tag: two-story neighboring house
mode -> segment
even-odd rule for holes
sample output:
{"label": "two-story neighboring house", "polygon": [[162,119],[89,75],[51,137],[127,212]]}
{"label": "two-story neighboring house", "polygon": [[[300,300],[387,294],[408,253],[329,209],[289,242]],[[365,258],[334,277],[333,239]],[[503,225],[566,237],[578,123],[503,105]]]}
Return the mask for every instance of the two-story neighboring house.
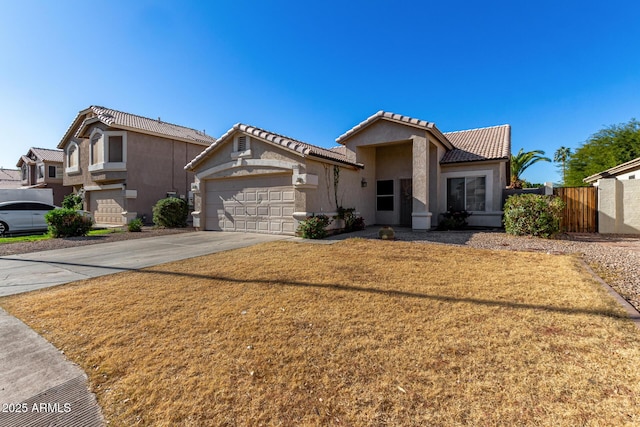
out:
{"label": "two-story neighboring house", "polygon": [[71,189],[63,186],[63,160],[64,154],[62,150],[56,149],[48,149],[31,147],[27,153],[21,157],[17,164],[21,174],[21,188],[51,188],[53,191],[53,203],[60,206],[65,196],[71,193]]}
{"label": "two-story neighboring house", "polygon": [[157,201],[168,196],[173,196],[188,199],[190,194],[190,186],[194,178],[193,173],[183,170],[184,165],[216,140],[201,131],[165,122],[159,119],[152,119],[98,106],[92,106],[80,111],[58,145],[63,152],[63,185],[72,187],[74,192],[84,192],[85,209],[92,213],[97,224],[125,224],[137,217],[145,218],[147,222],[151,221],[153,207]]}

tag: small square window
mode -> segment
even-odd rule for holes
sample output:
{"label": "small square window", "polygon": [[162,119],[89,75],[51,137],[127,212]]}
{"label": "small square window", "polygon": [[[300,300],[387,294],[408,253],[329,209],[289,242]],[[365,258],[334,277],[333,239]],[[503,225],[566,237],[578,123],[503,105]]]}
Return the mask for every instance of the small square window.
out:
{"label": "small square window", "polygon": [[56,178],[56,166],[53,166],[49,165],[48,168],[48,177],[51,178]]}

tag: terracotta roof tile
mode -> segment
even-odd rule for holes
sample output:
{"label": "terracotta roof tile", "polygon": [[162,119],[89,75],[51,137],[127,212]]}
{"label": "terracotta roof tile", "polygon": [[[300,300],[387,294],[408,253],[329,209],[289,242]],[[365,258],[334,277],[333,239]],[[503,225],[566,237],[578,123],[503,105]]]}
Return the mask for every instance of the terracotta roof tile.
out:
{"label": "terracotta roof tile", "polygon": [[210,144],[215,142],[215,138],[205,134],[204,132],[178,125],[144,117],[99,106],[91,106],[90,109],[100,121],[109,126],[136,129],[144,132],[168,136],[185,140],[191,140],[196,142]]}
{"label": "terracotta roof tile", "polygon": [[511,129],[509,124],[491,127],[444,133],[445,137],[450,141],[455,148],[445,153],[440,162],[441,164],[488,160],[508,159],[510,154]]}
{"label": "terracotta roof tile", "polygon": [[53,162],[58,162],[62,163],[64,159],[64,151],[57,149],[38,148],[34,148],[29,149],[34,153],[40,158],[44,161]]}
{"label": "terracotta roof tile", "polygon": [[385,120],[408,125],[429,131],[448,148],[451,148],[449,142],[435,125],[434,123],[390,112],[378,111],[378,112],[366,119],[343,134],[336,139],[337,144],[338,143],[344,144],[344,140],[357,133],[372,124],[380,120]]}
{"label": "terracotta roof tile", "polygon": [[6,189],[9,188],[17,188],[21,187],[21,171],[19,170],[8,169],[0,168],[0,188]]}
{"label": "terracotta roof tile", "polygon": [[259,128],[244,124],[238,123],[231,128],[214,143],[208,147],[189,163],[185,167],[185,169],[191,169],[207,157],[209,153],[222,144],[236,131],[240,131],[253,136],[294,151],[303,156],[311,156],[334,161],[354,166],[361,166],[361,165],[348,161],[344,154],[310,144],[282,135],[270,132]]}

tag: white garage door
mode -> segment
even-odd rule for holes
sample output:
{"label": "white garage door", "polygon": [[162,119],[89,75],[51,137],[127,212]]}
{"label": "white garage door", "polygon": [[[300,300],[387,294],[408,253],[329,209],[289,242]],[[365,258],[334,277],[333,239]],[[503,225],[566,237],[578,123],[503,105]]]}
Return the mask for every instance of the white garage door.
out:
{"label": "white garage door", "polygon": [[279,176],[262,176],[258,177],[206,180],[205,230],[237,231],[278,234],[294,234],[294,190],[291,184],[291,175]]}
{"label": "white garage door", "polygon": [[123,224],[123,214],[124,198],[123,191],[119,189],[117,190],[112,190],[92,191],[88,192],[90,203],[90,210],[93,216],[95,223],[100,224]]}

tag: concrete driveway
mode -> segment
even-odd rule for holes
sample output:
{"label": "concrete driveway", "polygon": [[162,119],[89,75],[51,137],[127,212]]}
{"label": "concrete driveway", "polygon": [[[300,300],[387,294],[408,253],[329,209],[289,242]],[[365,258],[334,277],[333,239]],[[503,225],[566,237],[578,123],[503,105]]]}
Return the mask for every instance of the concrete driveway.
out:
{"label": "concrete driveway", "polygon": [[0,296],[12,295],[93,277],[142,268],[217,252],[249,246],[259,243],[276,240],[293,239],[293,237],[261,234],[218,232],[193,232],[85,246],[0,257]]}

